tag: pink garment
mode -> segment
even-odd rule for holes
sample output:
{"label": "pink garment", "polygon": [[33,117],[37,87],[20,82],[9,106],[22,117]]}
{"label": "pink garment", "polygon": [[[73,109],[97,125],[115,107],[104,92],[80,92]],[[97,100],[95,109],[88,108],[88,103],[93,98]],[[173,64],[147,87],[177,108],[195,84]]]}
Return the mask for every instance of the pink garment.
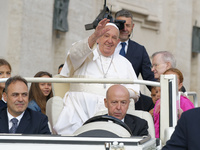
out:
{"label": "pink garment", "polygon": [[[156,138],[159,138],[160,122],[160,99],[158,100],[157,101],[154,108],[154,113],[153,111],[154,115],[154,120],[155,134]],[[194,108],[194,106],[192,102],[186,97],[181,95],[180,100],[180,107],[183,111],[183,112],[188,110]]]}

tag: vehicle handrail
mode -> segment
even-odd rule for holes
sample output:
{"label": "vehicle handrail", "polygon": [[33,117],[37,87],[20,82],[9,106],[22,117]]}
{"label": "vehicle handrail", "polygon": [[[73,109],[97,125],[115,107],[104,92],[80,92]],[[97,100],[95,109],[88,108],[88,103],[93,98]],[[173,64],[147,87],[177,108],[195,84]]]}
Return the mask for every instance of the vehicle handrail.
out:
{"label": "vehicle handrail", "polygon": [[[123,79],[111,79],[105,78],[107,79],[101,78],[103,79],[95,78],[49,78],[33,77],[26,77],[24,78],[28,81],[26,82],[42,82],[59,83],[105,83],[109,84],[107,83],[113,84],[111,83],[120,84],[138,84],[154,86],[160,86],[160,83],[158,82],[143,80],[139,80]],[[5,81],[9,78],[1,78],[0,81],[0,83],[7,82]]]}
{"label": "vehicle handrail", "polygon": [[189,96],[193,96],[194,103],[194,107],[198,107],[198,104],[197,93],[193,91],[188,91],[190,92],[184,92],[184,94],[188,97]]}

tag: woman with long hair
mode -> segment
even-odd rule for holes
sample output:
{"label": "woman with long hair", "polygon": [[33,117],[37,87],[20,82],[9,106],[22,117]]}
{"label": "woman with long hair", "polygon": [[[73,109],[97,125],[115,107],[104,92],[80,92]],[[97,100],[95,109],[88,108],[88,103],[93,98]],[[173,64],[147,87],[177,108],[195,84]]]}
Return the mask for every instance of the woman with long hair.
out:
{"label": "woman with long hair", "polygon": [[[33,110],[41,112],[44,114],[46,114],[46,104],[47,100],[53,96],[52,90],[52,86],[51,83],[32,83],[29,91],[29,101],[28,108],[29,108]],[[42,71],[38,72],[34,77],[35,77],[52,78],[52,75],[50,73]]]}

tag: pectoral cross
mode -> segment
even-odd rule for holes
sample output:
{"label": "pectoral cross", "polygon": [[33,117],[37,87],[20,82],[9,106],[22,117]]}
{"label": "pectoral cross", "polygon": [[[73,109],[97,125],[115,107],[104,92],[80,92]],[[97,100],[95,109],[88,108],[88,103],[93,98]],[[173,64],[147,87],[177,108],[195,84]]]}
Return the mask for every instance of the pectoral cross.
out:
{"label": "pectoral cross", "polygon": [[[106,84],[104,82],[104,89],[106,89]],[[104,80],[106,77],[106,75],[104,75]]]}
{"label": "pectoral cross", "polygon": [[[107,75],[109,70],[111,66],[114,55],[112,55],[112,57],[106,72],[104,71],[103,64],[101,58],[101,54],[100,56],[100,60],[103,74],[103,78],[106,78],[106,74]],[[106,84],[104,83],[103,87],[104,85],[104,89],[106,89]]]}

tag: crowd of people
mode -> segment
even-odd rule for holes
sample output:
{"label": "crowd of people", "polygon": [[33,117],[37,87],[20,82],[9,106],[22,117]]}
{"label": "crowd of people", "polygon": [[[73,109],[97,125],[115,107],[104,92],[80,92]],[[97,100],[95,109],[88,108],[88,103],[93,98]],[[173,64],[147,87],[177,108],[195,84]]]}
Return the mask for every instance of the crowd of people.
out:
{"label": "crowd of people", "polygon": [[[178,81],[178,90],[184,92],[186,91],[183,85],[183,75],[180,70],[176,68],[176,61],[173,55],[167,51],[160,51],[155,53],[151,56],[152,64],[145,47],[130,39],[134,27],[133,16],[129,11],[123,9],[115,13],[115,19],[120,20],[125,20],[124,29],[120,30],[116,24],[112,23],[109,19],[105,18],[100,21],[92,34],[87,38],[72,45],[67,55],[65,62],[58,67],[58,72],[61,76],[77,78],[86,78],[129,79],[136,80],[140,74],[144,80],[155,81],[159,82],[160,74],[176,74]],[[151,114],[155,124],[156,138],[159,138],[160,96],[160,87],[155,87],[147,86],[151,93],[151,97],[145,95],[140,92],[140,86],[137,84],[114,85],[110,84],[92,84],[74,83],[70,85],[70,89],[65,95],[63,99],[64,106],[56,124],[53,129],[59,134],[71,135],[89,119],[93,117],[98,111],[108,110],[108,115],[119,119],[127,124],[135,136],[148,135],[148,125],[146,121],[138,117],[126,113],[131,102],[135,105],[135,109],[147,111]],[[28,92],[27,80],[19,76],[11,77],[11,65],[4,59],[0,59],[0,78],[10,78],[4,83],[0,83],[0,121],[0,133],[13,133],[36,134],[51,134],[47,123],[48,121],[46,114],[46,103],[53,95],[51,83],[32,83]],[[193,104],[186,96],[180,96],[180,117],[179,126],[186,121],[187,114],[183,113],[184,119],[182,119],[181,113],[194,108]],[[40,71],[33,77],[52,78],[51,74],[45,71]],[[177,138],[176,132],[173,138]],[[180,133],[181,129],[177,127]]]}

